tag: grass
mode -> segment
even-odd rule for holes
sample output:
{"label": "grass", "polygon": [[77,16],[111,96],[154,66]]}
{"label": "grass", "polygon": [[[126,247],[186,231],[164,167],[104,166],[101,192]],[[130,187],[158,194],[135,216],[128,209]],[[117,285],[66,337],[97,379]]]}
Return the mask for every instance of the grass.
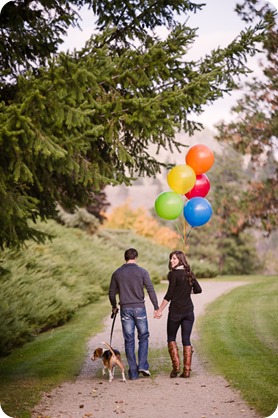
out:
{"label": "grass", "polygon": [[197,325],[200,338],[196,343],[199,353],[208,360],[211,370],[224,376],[234,388],[240,391],[246,402],[264,416],[269,416],[275,411],[278,401],[277,387],[278,383],[277,355],[278,349],[277,304],[277,297],[278,277],[257,277],[246,285],[238,288],[209,305],[204,316],[198,319]]}
{"label": "grass", "polygon": [[65,325],[40,335],[32,342],[25,345],[21,348],[14,350],[10,356],[0,359],[0,403],[2,408],[6,414],[15,418],[29,418],[32,407],[38,403],[42,392],[48,391],[62,382],[68,380],[72,380],[78,375],[84,359],[86,347],[86,343],[89,337],[101,331],[103,327],[103,319],[110,310],[110,305],[106,297],[98,302],[97,306],[90,305],[83,308]]}

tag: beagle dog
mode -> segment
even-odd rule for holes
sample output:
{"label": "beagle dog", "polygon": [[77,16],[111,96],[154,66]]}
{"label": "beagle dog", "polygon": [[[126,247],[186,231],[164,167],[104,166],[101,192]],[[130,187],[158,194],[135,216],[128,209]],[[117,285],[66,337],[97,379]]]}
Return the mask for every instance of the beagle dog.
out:
{"label": "beagle dog", "polygon": [[91,358],[92,362],[99,358],[103,359],[102,360],[103,366],[102,373],[104,377],[106,373],[106,369],[108,370],[109,374],[109,383],[111,383],[114,377],[114,370],[117,365],[121,370],[122,374],[122,382],[126,382],[125,374],[124,371],[124,367],[121,358],[120,353],[118,350],[114,349],[106,342],[104,342],[100,343],[105,345],[109,348],[107,349],[99,348],[95,349],[95,350],[92,357]]}

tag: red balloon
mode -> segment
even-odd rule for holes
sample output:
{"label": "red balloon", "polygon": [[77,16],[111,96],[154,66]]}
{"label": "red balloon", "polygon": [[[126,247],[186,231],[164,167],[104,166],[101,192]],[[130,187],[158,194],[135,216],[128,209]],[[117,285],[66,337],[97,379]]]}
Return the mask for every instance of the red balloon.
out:
{"label": "red balloon", "polygon": [[194,197],[205,197],[208,193],[210,189],[210,182],[206,174],[201,174],[196,176],[196,182],[193,188],[187,193],[184,195],[189,199],[190,199]]}
{"label": "red balloon", "polygon": [[191,147],[190,148],[187,153],[185,160],[187,165],[189,165],[195,171],[196,175],[202,174],[203,173],[209,170],[212,166],[214,162],[214,155],[212,151],[205,145],[201,144],[198,144]]}

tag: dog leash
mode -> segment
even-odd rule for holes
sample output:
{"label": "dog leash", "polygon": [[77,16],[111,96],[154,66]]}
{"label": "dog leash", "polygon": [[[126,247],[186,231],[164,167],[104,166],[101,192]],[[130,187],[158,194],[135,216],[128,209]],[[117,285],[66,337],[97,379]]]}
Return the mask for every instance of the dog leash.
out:
{"label": "dog leash", "polygon": [[111,319],[113,319],[111,330],[110,337],[110,346],[112,346],[112,339],[114,327],[115,322],[117,314],[119,310],[118,307],[115,312],[113,311],[112,310]]}

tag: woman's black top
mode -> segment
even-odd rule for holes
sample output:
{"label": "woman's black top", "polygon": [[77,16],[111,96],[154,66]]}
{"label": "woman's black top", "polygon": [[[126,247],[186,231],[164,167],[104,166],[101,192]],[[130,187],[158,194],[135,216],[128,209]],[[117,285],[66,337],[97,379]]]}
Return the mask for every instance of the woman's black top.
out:
{"label": "woman's black top", "polygon": [[169,283],[167,292],[164,298],[166,300],[169,302],[171,301],[169,309],[172,313],[173,312],[183,313],[187,311],[193,310],[193,303],[191,299],[192,290],[194,294],[201,293],[202,289],[196,278],[194,278],[191,286],[184,269],[173,269],[168,274],[168,279]]}

